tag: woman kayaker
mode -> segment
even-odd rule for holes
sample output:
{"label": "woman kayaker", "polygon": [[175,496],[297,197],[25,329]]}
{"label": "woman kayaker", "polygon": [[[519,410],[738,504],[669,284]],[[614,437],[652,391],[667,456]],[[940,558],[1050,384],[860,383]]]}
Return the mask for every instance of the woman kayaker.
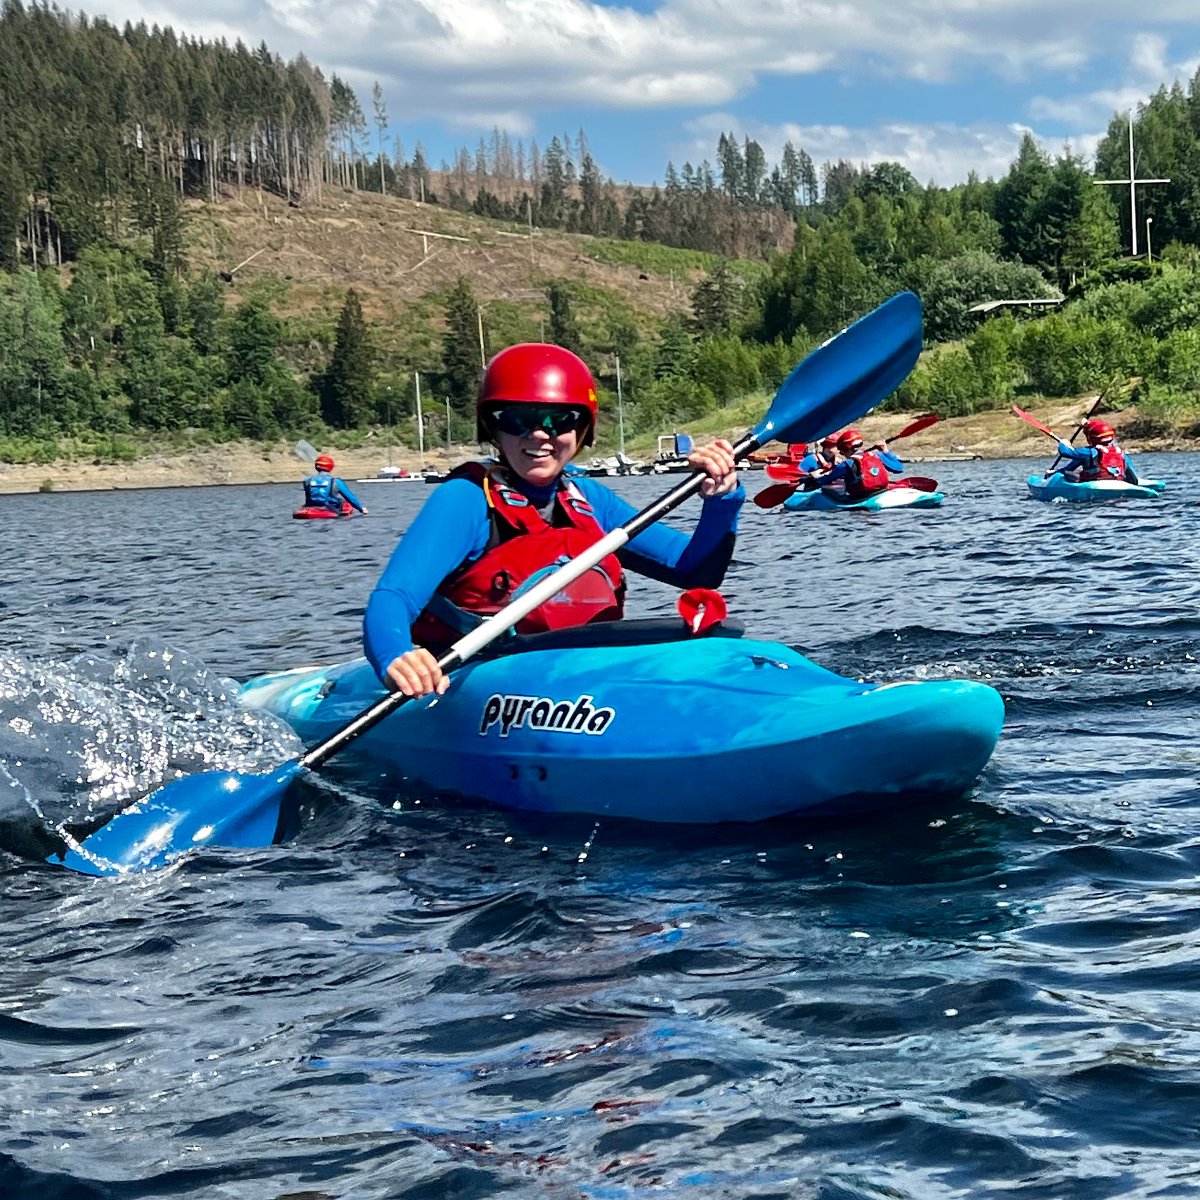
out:
{"label": "woman kayaker", "polygon": [[864,440],[859,430],[851,428],[844,431],[837,436],[834,447],[841,456],[840,461],[824,472],[813,477],[828,494],[840,484],[844,486],[844,497],[847,502],[857,502],[888,489],[889,472],[903,472],[903,463],[881,443],[864,449]]}
{"label": "woman kayaker", "polygon": [[[429,498],[401,540],[370,597],[364,620],[364,650],[380,678],[390,687],[415,697],[445,690],[449,683],[437,666],[437,657],[464,633],[504,607],[523,587],[560,562],[575,556],[635,515],[635,509],[596,479],[565,475],[566,465],[594,439],[597,408],[594,379],[585,363],[572,352],[552,344],[530,343],[508,347],[493,358],[485,371],[476,403],[478,440],[496,447],[496,458],[459,467]],[[738,516],[745,494],[738,481],[731,443],[723,438],[687,454],[689,466],[704,473],[702,514],[691,537],[658,522],[516,625],[518,632],[535,632],[621,617],[627,569],[682,588],[719,586],[733,554]]]}
{"label": "woman kayaker", "polygon": [[314,461],[315,472],[303,481],[306,507],[324,508],[341,513],[349,511],[347,505],[366,516],[367,510],[343,480],[332,475],[336,463],[329,455],[321,454]]}
{"label": "woman kayaker", "polygon": [[[1069,466],[1058,471],[1064,478],[1076,482],[1090,482],[1100,480],[1118,480],[1137,485],[1138,477],[1128,457],[1115,440],[1115,430],[1108,422],[1100,418],[1091,418],[1084,425],[1083,430],[1088,446],[1076,447],[1065,441],[1058,442],[1058,451],[1060,458],[1068,460]],[[1055,467],[1047,472],[1047,477],[1055,473]]]}

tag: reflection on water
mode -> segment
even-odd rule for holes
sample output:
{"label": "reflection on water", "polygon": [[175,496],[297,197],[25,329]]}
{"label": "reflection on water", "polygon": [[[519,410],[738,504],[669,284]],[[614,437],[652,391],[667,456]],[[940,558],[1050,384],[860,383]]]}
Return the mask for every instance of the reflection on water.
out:
{"label": "reflection on water", "polygon": [[[4,497],[0,542],[19,583],[0,592],[0,836],[4,843],[0,1192],[4,1197],[527,1196],[1155,1197],[1191,1194],[1199,1119],[1197,664],[1196,505],[1182,489],[1194,456],[1140,456],[1139,465],[1175,484],[1159,502],[1091,508],[1025,500],[1025,463],[921,464],[951,495],[937,511],[812,515],[746,508],[737,558],[723,592],[752,631],[805,647],[822,665],[864,678],[982,678],[1006,697],[1006,734],[974,797],[849,821],[670,831],[580,817],[548,821],[415,797],[335,763],[315,782],[313,812],[294,843],[252,852],[208,851],[159,874],[114,883],[76,878],[37,862],[36,829],[129,799],[174,773],[211,765],[261,768],[297,752],[284,727],[229,703],[235,678],[353,653],[368,589],[428,489],[374,486],[365,522],[292,523],[293,487]],[[670,589],[635,579],[631,615],[671,611]],[[663,479],[613,481],[637,504],[663,494]]]}

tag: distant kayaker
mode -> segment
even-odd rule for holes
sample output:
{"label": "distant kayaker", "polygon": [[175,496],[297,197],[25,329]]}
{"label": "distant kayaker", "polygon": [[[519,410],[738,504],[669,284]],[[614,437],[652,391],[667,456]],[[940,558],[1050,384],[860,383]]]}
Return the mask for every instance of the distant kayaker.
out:
{"label": "distant kayaker", "polygon": [[891,472],[903,472],[903,463],[881,443],[864,449],[864,440],[859,430],[851,428],[844,431],[837,436],[834,446],[841,459],[826,471],[813,476],[828,493],[842,485],[846,502],[857,502],[887,489]]}
{"label": "distant kayaker", "polygon": [[1091,418],[1084,425],[1083,430],[1088,446],[1076,447],[1065,441],[1058,442],[1058,453],[1060,458],[1068,460],[1068,466],[1064,468],[1052,467],[1046,477],[1056,473],[1073,482],[1091,482],[1099,480],[1118,480],[1134,484],[1138,484],[1138,477],[1128,457],[1115,440],[1115,430],[1108,422],[1100,418]]}
{"label": "distant kayaker", "polygon": [[[528,343],[509,347],[491,359],[481,383],[476,406],[478,440],[496,447],[497,457],[460,467],[431,495],[403,537],[370,597],[364,620],[365,651],[380,678],[390,687],[415,697],[448,687],[436,659],[463,634],[512,600],[522,588],[632,519],[636,510],[595,478],[564,474],[568,462],[593,443],[598,409],[593,375],[578,355],[552,344]],[[719,439],[686,455],[691,468],[705,473],[701,514],[691,537],[661,523],[650,525],[625,546],[517,623],[517,632],[537,632],[620,618],[623,611],[626,569],[681,588],[719,586],[733,555],[739,511],[746,496],[738,481],[731,443]]]}
{"label": "distant kayaker", "polygon": [[824,471],[833,467],[838,460],[837,442],[838,434],[831,434],[824,437],[813,454],[817,464],[813,469]]}
{"label": "distant kayaker", "polygon": [[341,513],[354,509],[366,516],[367,510],[342,479],[333,476],[335,462],[330,456],[322,454],[314,460],[315,474],[308,476],[303,482],[306,507],[325,508]]}

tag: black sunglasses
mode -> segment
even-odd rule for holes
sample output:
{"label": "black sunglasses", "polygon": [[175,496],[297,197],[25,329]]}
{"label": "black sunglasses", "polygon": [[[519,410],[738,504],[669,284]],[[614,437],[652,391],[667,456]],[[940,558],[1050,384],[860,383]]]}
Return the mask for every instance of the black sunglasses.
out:
{"label": "black sunglasses", "polygon": [[519,437],[528,436],[538,430],[544,430],[551,438],[582,429],[587,423],[589,418],[588,410],[577,407],[520,403],[492,410],[488,417],[491,427],[496,431]]}

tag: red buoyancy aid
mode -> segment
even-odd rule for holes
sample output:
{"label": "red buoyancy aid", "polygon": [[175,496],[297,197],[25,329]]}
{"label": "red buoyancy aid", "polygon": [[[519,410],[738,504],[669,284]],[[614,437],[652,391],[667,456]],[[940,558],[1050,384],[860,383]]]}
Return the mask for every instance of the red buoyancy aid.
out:
{"label": "red buoyancy aid", "polygon": [[853,499],[860,499],[886,489],[889,481],[888,470],[879,456],[872,451],[868,450],[852,457],[857,469],[855,476],[847,480],[847,495]]}
{"label": "red buoyancy aid", "polygon": [[1105,445],[1094,447],[1100,452],[1096,465],[1085,469],[1080,476],[1081,481],[1089,481],[1109,479],[1122,480],[1126,479],[1127,463],[1124,453],[1114,440]]}
{"label": "red buoyancy aid", "polygon": [[[489,471],[482,463],[469,463],[453,472],[451,478],[467,478],[485,491],[491,530],[485,552],[446,578],[412,627],[413,642],[440,654],[485,617],[499,612],[528,584],[594,545],[605,535],[584,495],[569,479],[561,477],[550,524],[526,497],[506,484],[495,470]],[[614,553],[516,623],[518,633],[534,633],[621,618],[625,588],[622,566]]]}

